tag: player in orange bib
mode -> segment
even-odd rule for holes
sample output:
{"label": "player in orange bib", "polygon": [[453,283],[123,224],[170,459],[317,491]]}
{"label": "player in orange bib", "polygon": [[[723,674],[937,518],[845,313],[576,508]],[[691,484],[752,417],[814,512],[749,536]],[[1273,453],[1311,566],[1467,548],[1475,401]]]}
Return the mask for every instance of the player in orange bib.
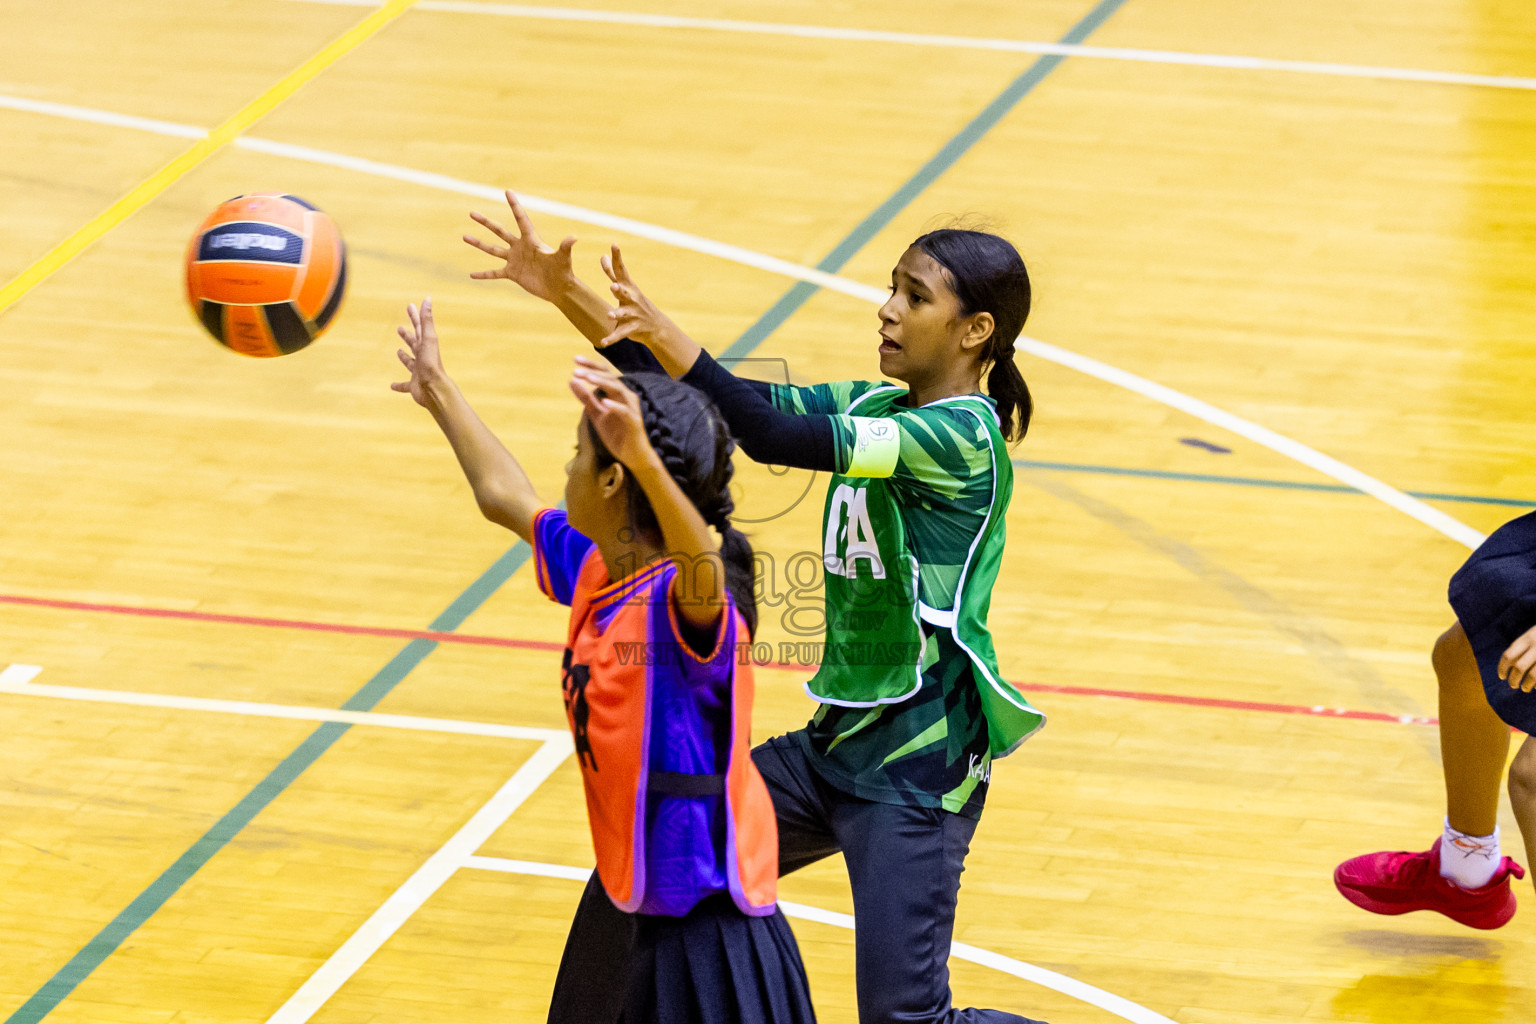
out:
{"label": "player in orange bib", "polygon": [[[578,366],[569,385],[583,408],[567,473],[564,511],[544,506],[520,465],[481,421],[443,369],[429,298],[399,332],[409,349],[398,353],[411,380],[391,385],[430,411],[452,445],[484,515],[531,544],[540,588],[550,598],[571,607],[561,686],[582,773],[599,879],[612,904],[633,917],[633,949],[618,1017],[627,1024],[809,1024],[815,1020],[797,944],[776,902],[778,832],[768,791],[749,755],[753,679],[749,660],[736,657],[755,627],[751,546],[730,523],[733,440],[717,408],[699,391],[659,374],[618,375]],[[563,963],[562,970],[593,970],[610,988],[612,965]]]}

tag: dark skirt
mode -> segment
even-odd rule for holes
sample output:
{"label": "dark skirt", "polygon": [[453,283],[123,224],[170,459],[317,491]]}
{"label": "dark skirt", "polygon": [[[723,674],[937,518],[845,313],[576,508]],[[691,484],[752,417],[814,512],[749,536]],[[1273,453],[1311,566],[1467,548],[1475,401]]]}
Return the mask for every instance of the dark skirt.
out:
{"label": "dark skirt", "polygon": [[633,950],[621,1024],[814,1024],[815,1018],[797,943],[781,910],[763,918],[741,914],[727,893],[708,897],[683,917],[635,915]]}
{"label": "dark skirt", "polygon": [[1529,734],[1536,733],[1536,692],[1527,693],[1512,688],[1498,678],[1497,667],[1501,656],[1513,641],[1536,625],[1536,512],[1513,520],[1494,532],[1453,576],[1449,586],[1449,601],[1471,644],[1490,705],[1504,722]]}
{"label": "dark skirt", "polygon": [[741,914],[727,895],[710,897],[681,919],[624,914],[613,905],[594,872],[582,895],[561,961],[550,1005],[549,1024],[674,1024],[733,1024],[811,1024],[814,1019],[806,976],[792,932],[781,912],[759,919]]}

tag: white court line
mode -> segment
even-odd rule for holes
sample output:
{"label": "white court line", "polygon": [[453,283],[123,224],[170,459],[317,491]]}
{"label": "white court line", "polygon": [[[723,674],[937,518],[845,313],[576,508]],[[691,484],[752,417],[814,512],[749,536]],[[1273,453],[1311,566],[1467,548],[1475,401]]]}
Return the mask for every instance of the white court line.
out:
{"label": "white court line", "polygon": [[[629,234],[782,275],[855,297],[885,302],[885,292],[835,275],[722,242],[644,222],[519,192],[519,201],[531,210]],[[500,202],[504,202],[504,190],[443,175],[310,148],[250,137],[240,137],[233,143],[240,148],[315,163]]]}
{"label": "white court line", "polygon": [[1470,548],[1476,548],[1486,539],[1483,534],[1442,511],[1334,458],[1261,425],[1227,412],[1191,396],[1086,356],[1022,335],[1016,346],[1035,355],[1145,396],[1255,442],[1373,497]]}
{"label": "white court line", "polygon": [[[1167,1017],[1122,997],[1062,974],[962,942],[952,942],[951,954],[953,958],[978,964],[1044,987],[1097,1007],[1136,1024],[1176,1024]],[[540,876],[584,882],[590,877],[591,869],[509,859],[475,856],[465,861],[465,867],[515,874]],[[779,905],[787,917],[815,922],[849,930],[855,930],[855,918],[850,915],[779,899]]]}
{"label": "white court line", "polygon": [[206,130],[192,126],[70,105],[34,100],[18,96],[0,95],[0,108],[116,127],[128,128],[181,138],[202,139],[207,135]]}
{"label": "white court line", "polygon": [[[689,17],[632,12],[441,0],[422,0],[413,10],[478,14],[526,19],[686,29],[747,34],[1016,53],[1239,70],[1277,71],[1313,75],[1527,90],[1536,90],[1536,78],[1450,72],[1421,69],[1275,59],[1228,55],[946,35]],[[370,8],[380,6],[377,0],[295,0],[301,2]]]}
{"label": "white court line", "polygon": [[416,911],[476,852],[527,798],[562,764],[573,750],[569,735],[563,733],[560,741],[551,740],[543,744],[481,809],[395,892],[321,966],[268,1020],[267,1024],[305,1024]]}
{"label": "white court line", "polygon": [[[480,856],[476,852],[534,791],[556,771],[573,750],[568,732],[376,713],[42,685],[30,682],[43,670],[38,666],[13,664],[0,671],[0,692],[20,695],[283,718],[290,718],[543,741],[537,750],[483,807],[364,922],[270,1018],[266,1024],[305,1024],[459,868],[469,868],[586,882],[592,869]],[[952,943],[952,956],[1006,973],[1101,1008],[1135,1024],[1177,1024],[1129,1000],[1061,974],[961,942]],[[854,917],[781,899],[780,904],[787,916],[853,930]]]}
{"label": "white court line", "polygon": [[35,684],[30,681],[42,670],[36,666],[12,665],[0,672],[0,693],[77,701],[321,722],[334,722],[419,731],[557,743],[568,738],[568,731],[469,721],[326,708],[214,699],[102,689]]}
{"label": "white court line", "polygon": [[0,687],[9,688],[25,686],[43,670],[40,666],[17,664],[10,664],[4,669],[0,671]]}
{"label": "white court line", "polygon": [[[1470,549],[1479,546],[1486,536],[1445,513],[1319,451],[1196,398],[1099,361],[1023,335],[1017,345],[1029,353],[1116,385],[1235,433],[1375,498]],[[885,290],[732,245],[638,221],[519,193],[523,202],[531,209],[636,235],[818,285],[877,305],[885,302]],[[240,137],[233,144],[245,149],[318,163],[481,198],[501,198],[500,189],[428,172],[258,138]],[[122,125],[156,131],[139,118]],[[47,112],[64,118],[80,108],[63,108]],[[0,96],[0,107],[11,98]]]}
{"label": "white court line", "polygon": [[507,873],[548,877],[585,883],[590,877],[592,869],[528,861],[474,855],[466,859],[463,867]]}

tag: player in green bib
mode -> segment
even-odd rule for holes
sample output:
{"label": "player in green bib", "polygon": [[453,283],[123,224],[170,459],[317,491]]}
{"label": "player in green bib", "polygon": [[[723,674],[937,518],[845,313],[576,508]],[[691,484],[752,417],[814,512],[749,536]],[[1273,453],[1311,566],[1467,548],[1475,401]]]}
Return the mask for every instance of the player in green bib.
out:
{"label": "player in green bib", "polygon": [[[947,962],[961,872],[990,781],[991,761],[1012,751],[1044,724],[1044,716],[1001,676],[986,622],[991,592],[1001,563],[1013,476],[1007,446],[1025,434],[1033,407],[1013,351],[1031,304],[1028,273],[1014,246],[994,234],[946,229],[917,238],[892,271],[892,296],[880,310],[879,373],[907,386],[861,381],[794,387],[736,378],[654,307],[629,277],[617,248],[603,262],[620,305],[613,311],[571,271],[571,238],[556,249],[545,246],[510,193],[516,235],[475,214],[506,245],[467,241],[506,264],[476,277],[505,277],[554,304],[622,371],[661,368],[712,396],[742,447],[757,462],[831,472],[819,545],[825,569],[826,633],[823,661],[806,690],[821,705],[807,727],[758,746],[753,756],[775,802],[782,874],[841,851],[848,866],[856,918],[857,986],[861,1024],[915,1022],[1018,1024],[1029,1019],[998,1011],[952,1007]],[[551,1008],[550,1022],[615,1021],[619,995],[601,982],[628,953],[622,919],[589,888],[571,928]]]}
{"label": "player in green bib", "polygon": [[993,758],[1008,753],[1043,724],[1043,717],[1001,676],[986,623],[991,591],[1001,559],[1013,473],[992,400],[978,393],[944,398],[915,409],[906,407],[907,389],[869,382],[844,382],[800,388],[769,384],[768,396],[783,413],[828,416],[833,436],[834,472],[828,487],[823,522],[827,653],[806,691],[822,705],[800,738],[828,780],[860,797],[942,809],[978,818]]}

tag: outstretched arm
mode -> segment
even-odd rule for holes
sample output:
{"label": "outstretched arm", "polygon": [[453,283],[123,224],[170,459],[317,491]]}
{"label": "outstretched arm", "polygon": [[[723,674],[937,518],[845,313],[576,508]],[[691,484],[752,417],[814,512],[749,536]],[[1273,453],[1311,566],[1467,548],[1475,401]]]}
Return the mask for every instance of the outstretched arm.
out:
{"label": "outstretched arm", "polygon": [[732,432],[748,456],[761,463],[799,468],[836,470],[835,436],[829,416],[786,414],[772,403],[766,383],[739,378],[729,372],[691,339],[644,294],[628,271],[618,246],[613,247],[611,258],[604,257],[602,264],[612,283],[611,288],[620,305],[609,314],[614,325],[604,344],[623,338],[643,343],[657,358],[669,374],[707,393],[723,413]]}
{"label": "outstretched arm", "polygon": [[[647,437],[638,396],[621,382],[619,377],[588,360],[580,360],[569,385],[584,407],[591,426],[619,462],[634,476],[654,510],[666,550],[678,567],[674,595],[678,614],[695,629],[707,629],[717,623],[726,601],[725,573],[714,537],[699,511],[681,490]],[[714,562],[712,572],[698,571],[705,560]]]}
{"label": "outstretched arm", "polygon": [[605,314],[609,322],[609,331],[596,345],[601,348],[628,340],[644,345],[669,375],[680,380],[698,358],[703,349],[646,296],[630,276],[618,245],[612,245],[610,256],[601,257],[600,263],[611,282],[610,289],[620,305]]}
{"label": "outstretched arm", "polygon": [[472,235],[463,236],[464,242],[503,263],[499,267],[471,273],[472,278],[478,280],[506,279],[516,284],[531,295],[554,304],[583,335],[596,344],[607,334],[608,308],[605,302],[576,276],[572,264],[572,250],[577,240],[575,236],[567,236],[556,249],[540,240],[526,212],[511,190],[506,190],[505,195],[518,230],[515,234],[478,212],[471,212],[470,217],[495,235],[505,246],[485,242]]}
{"label": "outstretched arm", "polygon": [[761,464],[837,472],[847,468],[838,464],[836,438],[832,417],[824,414],[796,414],[783,412],[767,397],[767,385],[735,376],[717,362],[703,350],[681,380],[709,395],[721,411],[733,434],[749,457]]}
{"label": "outstretched arm", "polygon": [[572,249],[577,240],[575,236],[566,237],[557,248],[552,248],[541,240],[525,209],[510,189],[504,193],[518,229],[515,235],[478,212],[471,212],[470,217],[495,235],[505,246],[485,242],[471,235],[463,235],[463,241],[502,262],[502,266],[472,273],[471,277],[478,280],[507,279],[535,297],[551,302],[595,346],[603,348],[605,357],[623,372],[645,371],[662,372],[662,367],[648,351],[633,341],[622,340],[604,345],[612,324],[609,307],[603,299],[576,276],[572,263]]}
{"label": "outstretched arm", "polygon": [[397,329],[407,348],[398,351],[399,358],[412,377],[407,381],[390,384],[393,390],[407,394],[430,412],[451,444],[483,515],[532,544],[532,517],[542,506],[532,484],[519,463],[480,419],[442,366],[430,297],[418,308],[413,304],[406,306],[411,326]]}

